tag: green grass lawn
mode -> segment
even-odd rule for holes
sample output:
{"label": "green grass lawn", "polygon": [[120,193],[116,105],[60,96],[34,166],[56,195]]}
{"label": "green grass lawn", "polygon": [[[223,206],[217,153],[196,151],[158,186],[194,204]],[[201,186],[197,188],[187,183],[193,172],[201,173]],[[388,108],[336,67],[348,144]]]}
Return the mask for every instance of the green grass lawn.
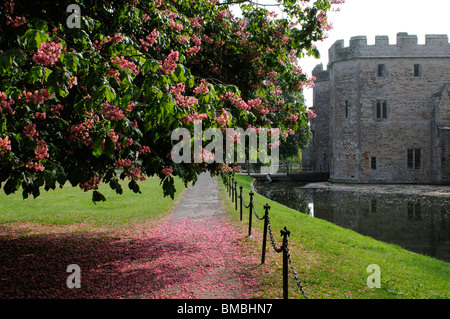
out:
{"label": "green grass lawn", "polygon": [[87,223],[104,226],[120,226],[127,223],[156,218],[170,211],[185,188],[181,180],[175,179],[177,192],[173,201],[170,197],[163,197],[163,192],[158,177],[150,177],[145,181],[139,183],[142,194],[137,194],[127,188],[126,182],[122,186],[124,190],[122,195],[116,194],[109,186],[103,185],[99,189],[106,198],[105,202],[92,203],[92,192],[83,192],[80,188],[69,185],[46,192],[42,191],[40,196],[35,199],[32,196],[24,200],[20,190],[13,194],[6,196],[1,190],[0,195],[0,224],[31,222],[50,225],[70,225],[80,223]]}
{"label": "green grass lawn", "polygon": [[[281,245],[280,230],[285,226],[290,230],[289,245],[293,264],[305,289],[308,298],[353,298],[357,299],[378,298],[418,298],[422,299],[433,298],[450,298],[450,265],[437,259],[407,251],[396,245],[388,244],[340,227],[326,221],[308,216],[255,193],[254,202],[260,217],[264,214],[263,206],[267,203],[271,206],[269,217],[277,246]],[[268,257],[261,269],[265,278],[263,292],[258,298],[282,298],[282,255],[275,253],[268,240]],[[249,241],[257,251],[261,251],[263,222],[253,217],[252,237]],[[367,281],[371,273],[367,272],[367,267],[373,264],[379,265],[381,274],[381,288],[368,288]],[[236,175],[237,184],[244,187],[243,196],[247,205],[249,201],[248,193],[251,189],[252,178],[244,175]],[[227,193],[224,185],[220,182],[223,197],[227,210],[231,212],[235,220],[239,220],[239,201],[237,212]],[[303,298],[291,272],[289,278],[290,283],[289,298]],[[244,209],[242,227],[248,227],[248,209]]]}

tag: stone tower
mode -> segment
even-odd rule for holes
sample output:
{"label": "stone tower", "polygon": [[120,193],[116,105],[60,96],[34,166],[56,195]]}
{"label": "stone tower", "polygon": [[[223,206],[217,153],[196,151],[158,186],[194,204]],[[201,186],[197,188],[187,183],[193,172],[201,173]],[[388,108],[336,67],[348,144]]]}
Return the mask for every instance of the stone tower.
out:
{"label": "stone tower", "polygon": [[329,61],[326,71],[321,64],[314,69],[313,74],[316,78],[314,90],[314,111],[318,116],[310,122],[313,138],[308,148],[304,153],[305,166],[315,171],[329,170],[331,181],[403,183],[450,183],[450,43],[447,35],[426,35],[426,43],[419,46],[417,36],[398,32],[396,45],[390,45],[388,36],[376,36],[375,45],[368,45],[366,36],[351,37],[349,48],[344,46],[343,40],[337,41],[329,50]]}

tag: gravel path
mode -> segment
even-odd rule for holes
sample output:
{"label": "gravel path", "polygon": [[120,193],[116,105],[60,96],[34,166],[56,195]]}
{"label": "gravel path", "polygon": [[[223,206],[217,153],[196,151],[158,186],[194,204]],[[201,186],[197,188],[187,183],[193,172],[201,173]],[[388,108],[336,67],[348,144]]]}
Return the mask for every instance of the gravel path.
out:
{"label": "gravel path", "polygon": [[246,236],[244,232],[239,232],[230,222],[221,200],[218,180],[207,173],[202,173],[196,183],[185,191],[183,197],[177,205],[166,225],[171,235],[171,239],[181,242],[193,251],[185,260],[184,267],[190,267],[191,278],[184,287],[179,286],[179,290],[184,290],[179,295],[199,299],[235,299],[248,298],[252,294],[251,290],[257,287],[257,280],[253,277],[259,265],[258,254],[248,249],[244,240]]}

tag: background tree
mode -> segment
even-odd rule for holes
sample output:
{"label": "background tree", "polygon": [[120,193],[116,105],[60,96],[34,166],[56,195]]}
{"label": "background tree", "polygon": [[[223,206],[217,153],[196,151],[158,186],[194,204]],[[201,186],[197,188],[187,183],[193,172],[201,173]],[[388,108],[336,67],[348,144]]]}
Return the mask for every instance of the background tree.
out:
{"label": "background tree", "polygon": [[[299,92],[313,80],[301,71],[298,60],[305,55],[319,56],[312,43],[322,40],[330,27],[326,17],[328,11],[343,0],[292,1],[277,0],[284,17],[278,18],[264,7],[249,1],[241,1],[242,17],[234,17],[228,8],[233,2],[221,3],[215,0],[99,1],[98,0],[16,1],[0,1],[0,185],[8,195],[22,188],[23,196],[38,196],[42,187],[48,190],[68,182],[85,190],[93,190],[93,201],[105,200],[97,190],[100,183],[106,183],[119,193],[123,192],[120,180],[127,180],[129,189],[139,193],[138,182],[153,174],[160,177],[165,195],[174,195],[173,176],[179,176],[187,183],[197,178],[197,174],[207,169],[216,174],[223,168],[218,164],[174,164],[169,156],[172,146],[170,132],[179,127],[192,129],[194,120],[203,119],[203,127],[277,127],[284,133],[306,126],[309,117],[301,101],[284,102],[282,92]],[[66,13],[69,4],[77,4],[81,10],[81,28],[69,28],[66,20],[72,12]]]}

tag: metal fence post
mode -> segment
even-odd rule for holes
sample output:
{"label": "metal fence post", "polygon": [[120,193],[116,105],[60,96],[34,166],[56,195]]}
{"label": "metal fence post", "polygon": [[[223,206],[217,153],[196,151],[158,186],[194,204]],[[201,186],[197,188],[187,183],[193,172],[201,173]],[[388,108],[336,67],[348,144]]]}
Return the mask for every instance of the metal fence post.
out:
{"label": "metal fence post", "polygon": [[243,187],[241,184],[239,188],[240,188],[240,221],[242,221],[242,212],[243,208],[242,210],[243,203],[242,192]]}
{"label": "metal fence post", "polygon": [[237,210],[237,197],[238,199],[237,194],[237,181],[235,181],[234,184],[234,189],[235,205],[235,210]]}
{"label": "metal fence post", "polygon": [[252,192],[249,193],[250,198],[249,209],[249,230],[248,237],[251,237],[252,218],[253,212],[253,197],[254,193]]}
{"label": "metal fence post", "polygon": [[288,299],[288,256],[287,249],[288,241],[287,237],[290,235],[290,231],[285,227],[284,228],[281,232],[281,236],[283,236],[282,250],[283,252],[283,299]]}
{"label": "metal fence post", "polygon": [[232,202],[234,202],[234,186],[233,188],[234,184],[234,176],[231,181],[231,192]]}
{"label": "metal fence post", "polygon": [[261,264],[263,264],[265,263],[266,245],[267,239],[268,221],[268,216],[270,208],[270,207],[266,202],[266,205],[264,207],[265,211],[264,220],[263,241],[262,248],[262,257]]}

